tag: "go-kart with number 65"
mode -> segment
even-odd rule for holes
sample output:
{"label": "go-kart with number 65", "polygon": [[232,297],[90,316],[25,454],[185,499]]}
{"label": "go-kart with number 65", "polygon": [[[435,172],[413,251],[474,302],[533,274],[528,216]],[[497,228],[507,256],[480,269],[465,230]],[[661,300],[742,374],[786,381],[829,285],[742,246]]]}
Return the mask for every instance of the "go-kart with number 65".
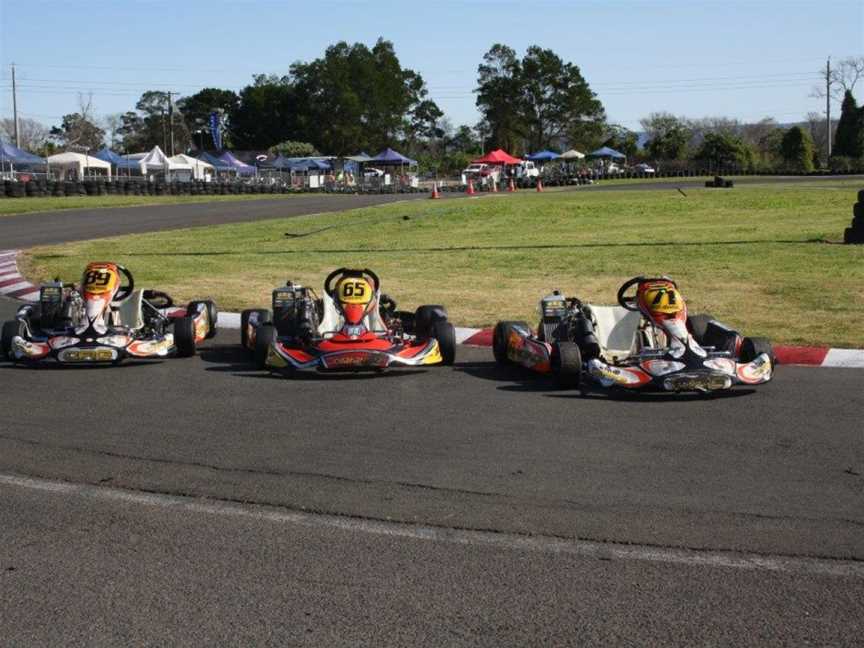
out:
{"label": "go-kart with number 65", "polygon": [[241,343],[252,354],[256,367],[289,375],[302,370],[335,371],[382,371],[386,368],[452,364],[455,356],[455,330],[443,306],[435,305],[420,306],[415,312],[398,311],[394,300],[380,291],[381,281],[373,271],[340,268],[330,273],[325,280],[323,296],[319,298],[313,289],[290,282],[272,292],[272,310],[254,308],[241,313]]}
{"label": "go-kart with number 65", "polygon": [[540,301],[541,319],[536,336],[525,322],[499,322],[493,332],[493,350],[497,363],[520,365],[542,374],[554,374],[564,387],[574,388],[591,384],[604,388],[677,392],[713,392],[728,389],[735,385],[760,385],[772,379],[776,361],[768,339],[744,336],[708,315],[688,315],[687,308],[675,282],[667,277],[649,278],[640,276],[626,281],[619,290],[617,307],[584,303],[575,297],[568,298],[556,291]]}
{"label": "go-kart with number 65", "polygon": [[202,340],[215,336],[218,316],[215,304],[208,300],[190,302],[185,310],[175,308],[171,297],[160,291],[135,289],[134,276],[123,266],[115,263],[95,262],[87,265],[80,286],[57,280],[41,285],[39,303],[20,306],[14,319],[3,324],[0,342],[4,354],[13,361],[51,361],[64,365],[116,364],[127,358],[146,359],[193,356]]}

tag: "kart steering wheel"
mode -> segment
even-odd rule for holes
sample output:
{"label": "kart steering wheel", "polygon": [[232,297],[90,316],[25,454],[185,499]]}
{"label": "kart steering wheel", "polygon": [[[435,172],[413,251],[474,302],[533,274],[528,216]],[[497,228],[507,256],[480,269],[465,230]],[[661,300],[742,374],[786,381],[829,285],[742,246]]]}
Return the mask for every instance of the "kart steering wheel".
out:
{"label": "kart steering wheel", "polygon": [[677,289],[677,285],[669,276],[653,277],[637,276],[625,282],[619,289],[617,296],[617,300],[619,305],[629,311],[639,311],[636,295],[628,296],[624,294],[632,287],[641,283],[653,281],[670,281]]}
{"label": "kart steering wheel", "polygon": [[343,267],[335,270],[328,275],[324,283],[324,288],[326,293],[335,300],[335,291],[333,284],[334,279],[343,276],[357,276],[368,275],[372,280],[373,286],[373,290],[377,292],[380,288],[380,280],[376,273],[368,269],[361,270],[345,268]]}
{"label": "kart steering wheel", "polygon": [[134,280],[132,274],[126,267],[116,263],[117,270],[127,279],[128,283],[119,287],[112,301],[119,302],[125,300],[131,295],[134,289]]}

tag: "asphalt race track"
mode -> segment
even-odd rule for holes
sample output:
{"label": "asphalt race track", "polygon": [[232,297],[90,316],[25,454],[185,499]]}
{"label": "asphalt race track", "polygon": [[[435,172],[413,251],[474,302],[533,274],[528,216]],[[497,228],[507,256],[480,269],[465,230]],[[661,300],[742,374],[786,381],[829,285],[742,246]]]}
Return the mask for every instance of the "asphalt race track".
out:
{"label": "asphalt race track", "polygon": [[[0,361],[0,632],[3,645],[313,645],[317,646],[862,645],[864,613],[864,370],[782,366],[770,385],[711,398],[690,396],[611,399],[604,394],[571,392],[494,365],[489,349],[460,347],[455,366],[369,376],[276,378],[254,370],[238,347],[239,331],[225,329],[193,358],[101,368],[27,368]],[[16,304],[0,298],[0,320],[11,318]],[[24,227],[16,247],[34,244]]]}
{"label": "asphalt race track", "polygon": [[566,392],[495,367],[487,349],[461,348],[455,367],[329,380],[316,376],[287,382],[252,370],[236,345],[237,331],[224,331],[195,358],[100,369],[30,369],[0,363],[2,394],[0,445],[0,595],[4,601],[1,633],[10,644],[180,644],[441,645],[730,644],[854,645],[864,634],[864,439],[860,424],[864,398],[862,371],[787,367],[766,388],[719,398],[626,399]]}

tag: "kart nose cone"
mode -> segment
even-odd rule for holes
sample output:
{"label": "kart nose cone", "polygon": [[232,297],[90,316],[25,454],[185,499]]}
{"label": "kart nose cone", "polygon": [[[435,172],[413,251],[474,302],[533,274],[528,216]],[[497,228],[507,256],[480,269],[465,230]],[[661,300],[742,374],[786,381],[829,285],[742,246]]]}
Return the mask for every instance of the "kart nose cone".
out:
{"label": "kart nose cone", "polygon": [[347,324],[354,325],[360,324],[365,314],[365,304],[349,304],[347,303],[342,305],[345,318]]}

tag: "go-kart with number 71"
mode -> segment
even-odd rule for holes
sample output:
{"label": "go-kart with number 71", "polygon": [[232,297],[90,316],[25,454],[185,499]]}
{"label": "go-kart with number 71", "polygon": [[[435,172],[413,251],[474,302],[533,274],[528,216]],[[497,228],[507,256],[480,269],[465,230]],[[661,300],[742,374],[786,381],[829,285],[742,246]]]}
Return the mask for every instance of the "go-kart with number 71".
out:
{"label": "go-kart with number 71", "polygon": [[175,308],[172,298],[165,293],[153,290],[136,290],[133,276],[124,266],[114,263],[93,262],[86,266],[80,286],[58,280],[41,285],[39,303],[21,305],[14,320],[3,323],[0,345],[4,354],[14,361],[35,363],[49,360],[64,365],[116,364],[126,359],[151,359],[193,356],[202,340],[215,336],[218,314],[215,304],[208,300],[190,302],[185,310]]}
{"label": "go-kart with number 71", "polygon": [[648,278],[640,276],[625,282],[618,291],[618,307],[584,303],[575,297],[568,298],[556,291],[540,301],[541,319],[536,335],[525,322],[502,321],[496,325],[493,335],[493,350],[497,363],[521,365],[538,373],[556,375],[563,387],[573,388],[590,385],[627,390],[655,390],[671,392],[713,392],[728,389],[735,385],[760,385],[773,379],[775,361],[771,345],[765,338],[745,337],[708,315],[688,315],[687,308],[675,282],[668,277]]}
{"label": "go-kart with number 71", "polygon": [[252,354],[256,367],[290,375],[303,370],[334,371],[382,371],[386,368],[452,364],[455,357],[455,330],[443,306],[435,305],[420,306],[415,312],[398,311],[394,300],[380,291],[381,281],[373,271],[340,268],[330,273],[324,283],[324,294],[320,299],[314,290],[289,281],[272,292],[272,310],[250,309],[241,313],[241,343]]}

